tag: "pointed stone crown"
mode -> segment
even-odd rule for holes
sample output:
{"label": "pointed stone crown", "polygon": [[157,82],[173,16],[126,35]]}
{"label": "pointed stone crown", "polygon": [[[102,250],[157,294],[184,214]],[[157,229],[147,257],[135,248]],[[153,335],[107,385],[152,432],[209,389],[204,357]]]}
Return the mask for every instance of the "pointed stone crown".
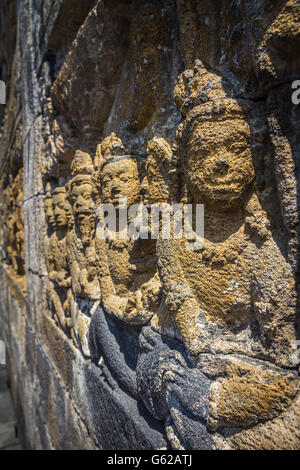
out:
{"label": "pointed stone crown", "polygon": [[98,171],[101,171],[106,164],[123,160],[127,159],[135,161],[131,155],[126,154],[124,146],[121,139],[114,133],[112,133],[104,139],[97,147],[96,155],[95,160]]}
{"label": "pointed stone crown", "polygon": [[80,150],[75,151],[75,155],[71,165],[71,174],[72,176],[81,175],[92,175],[94,168],[91,156],[87,153]]}
{"label": "pointed stone crown", "polygon": [[246,101],[235,98],[232,84],[225,78],[213,72],[208,70],[200,60],[196,60],[194,64],[193,68],[185,70],[178,78],[174,91],[174,96],[176,104],[184,117],[197,117],[201,120],[201,115],[205,120],[232,119],[242,118],[247,115],[249,106]]}

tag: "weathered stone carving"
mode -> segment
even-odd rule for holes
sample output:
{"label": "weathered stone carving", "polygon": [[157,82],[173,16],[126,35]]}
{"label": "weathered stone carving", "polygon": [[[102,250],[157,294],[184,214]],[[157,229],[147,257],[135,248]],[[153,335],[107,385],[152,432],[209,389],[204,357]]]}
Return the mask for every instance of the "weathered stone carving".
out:
{"label": "weathered stone carving", "polygon": [[[97,363],[101,359],[105,366],[105,375],[113,374],[122,388],[137,399],[136,369],[138,357],[140,326],[149,322],[151,318],[160,307],[161,289],[155,257],[156,249],[156,240],[149,239],[131,240],[118,238],[123,228],[127,228],[127,220],[125,220],[126,227],[118,225],[115,233],[111,233],[106,229],[103,239],[96,238],[102,299],[102,305],[98,307],[92,318],[90,332],[90,347],[92,359]],[[142,200],[145,204],[170,202],[170,189],[161,178],[155,181],[152,176],[159,177],[160,157],[164,166],[168,160],[171,181],[176,183],[170,158],[172,154],[170,145],[162,139],[154,139],[148,146],[149,157],[146,174],[141,184],[136,160],[125,154],[125,150],[121,140],[113,133],[98,146],[95,162],[99,172],[98,185],[99,183],[100,202],[113,204],[117,212],[117,223],[122,207],[123,198],[127,198],[128,207],[136,203],[138,207]],[[99,218],[102,214],[98,211],[98,226],[102,224]],[[150,227],[145,227],[146,233]],[[151,164],[153,160],[155,169]],[[131,217],[130,222],[135,221]]]}
{"label": "weathered stone carving", "polygon": [[[216,98],[195,107],[190,111],[178,132],[178,139],[185,176],[188,203],[205,203],[205,232],[204,249],[200,252],[186,253],[184,241],[163,244],[160,255],[160,262],[167,268],[166,278],[180,277],[179,271],[189,287],[189,294],[185,297],[178,291],[180,302],[174,305],[175,322],[192,354],[205,349],[205,329],[199,328],[199,323],[210,321],[215,325],[216,330],[226,328],[228,336],[228,345],[220,344],[220,351],[245,352],[243,337],[252,336],[253,340],[246,346],[249,354],[254,356],[260,354],[283,365],[291,365],[283,344],[287,341],[291,342],[295,339],[290,314],[286,315],[287,321],[283,325],[282,316],[289,305],[293,312],[293,279],[291,271],[272,238],[267,218],[253,189],[254,171],[250,147],[250,132],[247,115],[247,103],[225,98],[221,83],[216,82]],[[203,67],[197,67],[189,79],[196,82],[194,94],[201,94],[205,85],[210,86],[209,94],[213,91],[212,84],[216,76],[207,75]],[[271,307],[275,286],[277,291],[280,287],[285,295],[278,295],[278,303]],[[181,95],[183,107],[187,101],[191,105],[193,93],[185,97],[186,89]],[[257,260],[263,250],[263,266],[256,261],[253,270],[253,260]],[[275,269],[274,256],[281,261],[281,268]],[[269,274],[264,287],[259,288],[267,270]],[[191,308],[192,297],[196,301],[193,315]],[[180,85],[187,79],[188,71],[180,80]],[[215,352],[219,345],[210,342]],[[234,331],[240,327],[240,337]],[[238,342],[242,342],[243,346],[239,351]],[[200,75],[200,86],[196,81]],[[182,278],[179,285],[186,283]],[[183,304],[190,305],[186,310]],[[279,321],[282,327],[278,331]],[[252,272],[247,271],[247,265]],[[285,272],[283,277],[281,269]]]}
{"label": "weathered stone carving", "polygon": [[72,338],[76,346],[81,348],[85,354],[89,355],[87,344],[87,335],[91,312],[95,309],[100,298],[100,294],[96,263],[96,256],[94,244],[95,221],[93,199],[93,164],[90,155],[79,150],[75,154],[71,166],[71,180],[63,187],[58,187],[50,194],[48,185],[44,205],[45,212],[49,227],[56,230],[51,237],[48,252],[48,262],[49,278],[48,291],[49,307],[58,323]]}
{"label": "weathered stone carving", "polygon": [[[0,55],[0,74],[7,86],[7,106],[0,109],[0,239],[1,259],[0,331],[5,333],[16,382],[14,395],[20,398],[30,448],[273,449],[300,449],[299,354],[295,325],[299,320],[299,137],[300,107],[291,100],[293,81],[300,78],[299,34],[300,8],[298,0],[246,2],[223,0],[159,0],[19,1],[14,13],[12,0],[3,0],[0,5],[2,24]],[[194,219],[187,233],[179,240],[172,231],[177,220],[171,209],[189,204],[194,208],[204,203],[204,240],[192,233]],[[170,238],[150,239],[154,221],[149,208],[153,204],[172,213]],[[105,227],[107,212],[103,204],[112,204],[116,211],[116,228]],[[39,394],[38,406],[26,407],[33,394]],[[126,197],[129,210],[129,218],[123,219]],[[148,226],[141,223],[145,208],[148,215]],[[26,282],[29,287],[27,296],[20,295]],[[134,240],[126,231],[144,236]],[[156,228],[163,228],[162,216],[156,223]],[[17,42],[14,60],[9,53]],[[59,408],[52,396],[60,396]]]}
{"label": "weathered stone carving", "polygon": [[49,281],[47,288],[47,293],[49,309],[52,313],[55,320],[61,328],[65,329],[65,324],[67,308],[67,290],[71,285],[71,279],[67,256],[66,238],[68,227],[68,220],[66,210],[66,190],[64,186],[55,188],[52,195],[54,217],[55,221],[55,230],[50,239],[47,256],[47,261]]}
{"label": "weathered stone carving", "polygon": [[[251,151],[251,104],[244,101],[228,98],[224,85],[218,76],[208,72],[201,63],[196,63],[194,69],[188,70],[181,76],[175,89],[175,97],[185,119],[178,129],[177,138],[186,187],[182,194],[184,202],[205,204],[205,235],[203,249],[188,251],[186,240],[159,240],[157,249],[158,263],[169,320],[153,317],[152,327],[170,336],[170,324],[179,332],[192,359],[192,364],[184,351],[175,352],[176,344],[168,348],[148,327],[144,330],[138,367],[139,391],[147,407],[157,418],[167,418],[167,431],[170,441],[175,448],[213,446],[212,440],[226,446],[226,428],[245,427],[268,421],[282,413],[290,432],[294,432],[294,416],[297,409],[295,402],[298,386],[295,374],[286,372],[285,367],[293,367],[295,348],[295,306],[294,281],[291,269],[272,235],[268,218],[260,203],[254,184],[254,170]],[[189,435],[189,428],[198,429],[195,422],[200,420],[198,439]],[[221,430],[221,435],[212,436],[209,432]],[[152,361],[158,365],[150,370],[149,366]],[[242,400],[243,405],[240,409],[236,401]],[[196,381],[201,389],[192,387]],[[209,406],[202,407],[203,399]],[[285,412],[292,414],[286,419]]]}
{"label": "weathered stone carving", "polygon": [[[87,356],[91,355],[96,364],[103,355],[107,378],[111,374],[129,394],[141,399],[154,418],[165,421],[165,430],[170,446],[174,448],[230,448],[239,438],[229,439],[230,429],[239,428],[242,440],[245,428],[264,425],[283,418],[293,432],[297,386],[295,374],[284,369],[294,365],[295,341],[294,321],[295,303],[293,274],[273,235],[267,212],[263,207],[255,177],[255,159],[263,147],[256,142],[265,138],[266,129],[257,131],[257,120],[261,124],[260,110],[254,102],[235,98],[230,82],[207,70],[199,60],[194,67],[185,71],[179,78],[174,92],[177,105],[184,119],[178,128],[176,142],[154,137],[148,144],[144,178],[141,182],[139,160],[126,153],[123,143],[113,132],[98,145],[94,163],[88,153],[76,150],[71,166],[71,180],[66,184],[67,196],[64,207],[69,226],[64,240],[72,287],[62,295],[57,287],[49,290],[55,318]],[[138,220],[140,205],[205,204],[205,235],[203,247],[191,250],[187,239],[133,239],[123,235],[129,221],[122,225],[121,213],[125,199],[128,206],[136,205],[136,210],[129,222]],[[105,224],[102,204],[112,204],[116,211],[116,228],[111,232]],[[124,340],[116,334],[110,339],[109,329],[127,329],[130,348],[121,359],[118,352]],[[51,207],[45,203],[48,219],[51,224]],[[144,326],[142,330],[130,330],[132,325]],[[239,409],[237,397],[242,397],[243,406]]]}
{"label": "weathered stone carving", "polygon": [[86,153],[80,151],[76,151],[71,167],[72,178],[69,183],[68,188],[68,198],[71,204],[74,218],[74,223],[67,236],[69,260],[72,272],[72,288],[75,295],[92,300],[98,300],[100,296],[99,286],[96,268],[96,256],[94,243],[95,227],[95,221],[93,195],[93,173],[94,169],[91,157]]}
{"label": "weathered stone carving", "polygon": [[[226,343],[210,342],[214,352],[243,352],[255,357],[261,355],[280,365],[291,365],[290,355],[293,350],[292,343],[295,339],[293,316],[294,297],[292,272],[272,237],[266,214],[261,206],[253,185],[254,171],[251,154],[248,103],[227,98],[221,82],[212,74],[208,74],[202,66],[196,66],[194,72],[189,71],[181,77],[175,95],[179,103],[178,88],[189,78],[195,90],[181,90],[182,108],[203,92],[205,103],[192,107],[178,131],[178,141],[185,174],[187,193],[187,202],[205,204],[205,233],[204,246],[200,253],[194,251],[188,254],[185,249],[186,243],[180,240],[164,244],[159,254],[160,260],[168,271],[166,277],[172,279],[177,275],[181,285],[188,284],[190,293],[186,296],[179,296],[180,301],[174,307],[175,323],[180,331],[191,354],[196,354],[207,348],[205,336],[206,328],[200,328],[201,323],[211,322],[216,332],[225,329],[228,335]],[[277,301],[274,306],[274,295],[277,290]],[[287,341],[290,345],[288,354],[285,345]],[[196,307],[191,310],[192,297]],[[204,87],[210,87],[206,96]],[[250,336],[252,340],[248,342],[244,339]],[[184,309],[185,301],[189,307]],[[241,330],[236,335],[236,328]]]}
{"label": "weathered stone carving", "polygon": [[55,220],[53,207],[52,194],[51,189],[51,185],[48,183],[46,186],[46,192],[44,200],[44,208],[46,220],[48,227],[52,233],[55,228]]}
{"label": "weathered stone carving", "polygon": [[99,278],[103,303],[108,312],[125,321],[132,324],[140,324],[147,323],[155,311],[160,288],[155,259],[155,244],[152,240],[132,239],[128,232],[126,238],[121,238],[120,234],[127,229],[127,216],[123,227],[121,225],[120,210],[125,198],[128,207],[141,202],[140,183],[137,160],[125,154],[125,150],[121,141],[116,135],[112,134],[104,140],[98,148],[99,171],[101,196],[100,200],[105,204],[111,203],[116,211],[116,231],[111,233],[106,225],[104,229],[105,237],[97,238],[96,244],[97,248],[99,268]]}
{"label": "weathered stone carving", "polygon": [[94,169],[91,157],[88,153],[77,150],[71,165],[71,172],[72,178],[67,185],[70,214],[72,218],[72,222],[69,226],[67,237],[67,250],[72,282],[72,294],[69,295],[69,308],[72,320],[72,331],[76,338],[75,344],[83,349],[84,355],[89,355],[88,343],[87,335],[90,321],[90,317],[95,309],[100,298],[100,288],[98,278],[97,266],[94,235],[95,235],[95,221],[93,196],[94,192],[93,185],[93,173]]}

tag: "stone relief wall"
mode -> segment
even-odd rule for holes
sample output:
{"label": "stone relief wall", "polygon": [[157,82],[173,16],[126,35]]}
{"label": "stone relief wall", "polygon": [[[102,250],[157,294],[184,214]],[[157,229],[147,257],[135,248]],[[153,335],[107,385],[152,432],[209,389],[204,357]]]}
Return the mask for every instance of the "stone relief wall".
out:
{"label": "stone relief wall", "polygon": [[[300,449],[299,364],[297,360],[299,259],[298,192],[299,140],[297,136],[300,108],[291,102],[291,83],[299,77],[300,8],[295,0],[261,2],[170,0],[109,0],[85,2],[85,7],[72,0],[54,2],[23,0],[17,8],[17,41],[10,95],[2,127],[1,226],[3,297],[0,320],[8,345],[15,396],[27,435],[27,448],[186,449]],[[190,251],[188,238],[121,238],[120,198],[126,197],[128,206],[204,204],[204,246]],[[116,208],[117,222],[115,233],[104,227],[104,238],[97,233],[103,222],[102,204],[110,203]],[[34,392],[40,401],[26,410],[26,396],[31,402]],[[42,421],[48,423],[40,436],[33,428],[40,430]],[[18,396],[22,384],[25,397]],[[69,27],[64,23],[70,14]]]}
{"label": "stone relief wall", "polygon": [[24,218],[23,195],[23,169],[19,170],[19,171],[14,179],[10,178],[9,184],[5,189],[3,205],[3,213],[2,217],[4,242],[6,253],[6,262],[12,271],[12,276],[17,278],[20,283],[22,283],[23,290],[26,291],[25,274],[24,245]]}

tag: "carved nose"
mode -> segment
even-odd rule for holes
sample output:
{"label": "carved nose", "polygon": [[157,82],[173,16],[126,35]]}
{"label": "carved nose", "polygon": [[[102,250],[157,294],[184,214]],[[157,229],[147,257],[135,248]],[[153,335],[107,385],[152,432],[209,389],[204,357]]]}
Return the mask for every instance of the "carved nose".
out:
{"label": "carved nose", "polygon": [[145,195],[146,191],[147,193],[148,187],[148,183],[146,179],[147,178],[144,178],[141,184],[141,194],[144,195]]}
{"label": "carved nose", "polygon": [[227,161],[225,157],[220,157],[217,161],[215,165],[215,169],[217,172],[221,172],[225,173],[228,169],[229,166]]}
{"label": "carved nose", "polygon": [[75,209],[79,209],[83,207],[84,207],[85,204],[83,199],[81,197],[79,198],[78,198],[74,205]]}
{"label": "carved nose", "polygon": [[120,192],[120,188],[118,186],[114,186],[112,189],[112,191],[111,191],[113,196],[118,195]]}

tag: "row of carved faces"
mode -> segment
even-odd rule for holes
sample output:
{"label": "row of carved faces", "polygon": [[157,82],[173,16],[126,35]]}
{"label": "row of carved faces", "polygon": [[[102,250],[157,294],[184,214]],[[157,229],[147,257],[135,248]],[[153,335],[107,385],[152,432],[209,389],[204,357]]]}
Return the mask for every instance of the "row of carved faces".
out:
{"label": "row of carved faces", "polygon": [[[79,224],[84,221],[86,217],[94,213],[94,200],[93,200],[95,189],[92,180],[92,175],[78,175],[69,182],[66,186],[66,190],[61,189],[58,191],[54,191],[52,195],[50,193],[46,196],[44,204],[47,221],[50,227],[57,230],[70,226],[74,223]],[[124,160],[107,164],[103,170],[102,179],[103,190],[102,195],[102,200],[105,204],[109,202],[118,207],[119,197],[127,196],[129,205],[140,201],[140,185],[137,165],[136,161],[129,159]]]}
{"label": "row of carved faces", "polygon": [[[179,177],[178,158],[172,159],[172,148],[165,139],[153,139],[148,146],[148,156],[145,167],[146,175],[140,183],[137,160],[124,156],[107,158],[102,164],[101,169],[96,178],[92,174],[84,173],[76,175],[66,184],[66,191],[55,192],[46,196],[45,203],[45,211],[48,223],[52,227],[62,228],[72,223],[72,216],[79,224],[81,219],[94,211],[93,197],[99,188],[101,203],[111,203],[117,208],[120,197],[127,197],[128,206],[143,201],[148,203],[169,202],[171,198],[170,194],[176,185],[176,172]],[[191,202],[202,203],[213,210],[233,210],[243,202],[254,176],[254,172],[250,147],[250,134],[249,127],[246,121],[238,120],[226,120],[214,123],[210,122],[193,123],[188,141],[185,150],[181,155],[181,171],[186,175],[184,179]],[[94,181],[100,181],[100,188],[95,187]],[[71,212],[69,201],[73,207]],[[89,159],[88,154],[83,154]]]}

